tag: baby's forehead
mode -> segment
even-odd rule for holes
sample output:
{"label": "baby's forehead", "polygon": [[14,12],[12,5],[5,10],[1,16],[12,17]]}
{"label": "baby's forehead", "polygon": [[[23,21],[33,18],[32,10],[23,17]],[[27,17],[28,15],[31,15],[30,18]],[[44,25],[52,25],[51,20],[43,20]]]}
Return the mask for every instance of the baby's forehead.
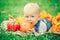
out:
{"label": "baby's forehead", "polygon": [[34,13],[24,13],[24,16],[38,16],[40,14]]}
{"label": "baby's forehead", "polygon": [[38,4],[36,3],[29,3],[25,5],[24,9],[27,8],[31,8],[36,7],[34,8],[39,8]]}
{"label": "baby's forehead", "polygon": [[24,13],[40,13],[40,11],[39,6],[35,3],[29,3],[25,5],[24,9]]}

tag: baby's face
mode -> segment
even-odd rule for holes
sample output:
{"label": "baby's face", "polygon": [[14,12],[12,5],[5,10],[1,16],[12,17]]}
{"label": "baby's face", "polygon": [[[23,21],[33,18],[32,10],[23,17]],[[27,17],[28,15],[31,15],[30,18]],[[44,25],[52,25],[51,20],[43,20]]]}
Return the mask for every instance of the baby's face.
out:
{"label": "baby's face", "polygon": [[29,3],[25,5],[24,9],[24,13],[25,21],[30,22],[34,25],[36,24],[38,20],[40,15],[40,11],[39,6],[35,3]]}
{"label": "baby's face", "polygon": [[34,26],[36,24],[39,18],[39,14],[35,13],[24,13],[25,21],[32,23]]}

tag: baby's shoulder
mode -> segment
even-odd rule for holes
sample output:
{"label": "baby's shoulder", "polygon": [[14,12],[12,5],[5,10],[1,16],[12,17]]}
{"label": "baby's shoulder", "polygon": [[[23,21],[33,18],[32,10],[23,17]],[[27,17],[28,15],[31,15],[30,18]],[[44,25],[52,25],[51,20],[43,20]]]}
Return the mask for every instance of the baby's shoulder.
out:
{"label": "baby's shoulder", "polygon": [[52,23],[50,21],[44,18],[42,18],[39,20],[45,23]]}

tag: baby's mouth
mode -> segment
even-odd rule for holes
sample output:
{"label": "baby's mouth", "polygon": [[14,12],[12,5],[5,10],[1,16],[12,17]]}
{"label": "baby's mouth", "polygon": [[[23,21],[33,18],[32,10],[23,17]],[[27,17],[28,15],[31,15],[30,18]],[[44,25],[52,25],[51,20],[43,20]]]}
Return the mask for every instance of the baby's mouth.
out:
{"label": "baby's mouth", "polygon": [[29,23],[33,24],[33,22],[29,21]]}
{"label": "baby's mouth", "polygon": [[33,22],[29,22],[32,24],[33,24]]}
{"label": "baby's mouth", "polygon": [[31,24],[33,24],[32,21]]}

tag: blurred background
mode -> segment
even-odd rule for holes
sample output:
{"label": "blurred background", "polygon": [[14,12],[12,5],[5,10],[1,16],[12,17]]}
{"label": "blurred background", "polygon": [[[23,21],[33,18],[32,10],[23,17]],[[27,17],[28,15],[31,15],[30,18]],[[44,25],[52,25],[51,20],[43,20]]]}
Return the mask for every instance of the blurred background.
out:
{"label": "blurred background", "polygon": [[11,15],[15,18],[19,16],[23,16],[23,9],[25,5],[26,4],[32,2],[33,2],[37,3],[40,7],[41,11],[45,11],[54,16],[56,16],[60,11],[60,0],[0,0],[0,23],[1,25],[2,21],[7,20],[9,19],[9,15]]}

